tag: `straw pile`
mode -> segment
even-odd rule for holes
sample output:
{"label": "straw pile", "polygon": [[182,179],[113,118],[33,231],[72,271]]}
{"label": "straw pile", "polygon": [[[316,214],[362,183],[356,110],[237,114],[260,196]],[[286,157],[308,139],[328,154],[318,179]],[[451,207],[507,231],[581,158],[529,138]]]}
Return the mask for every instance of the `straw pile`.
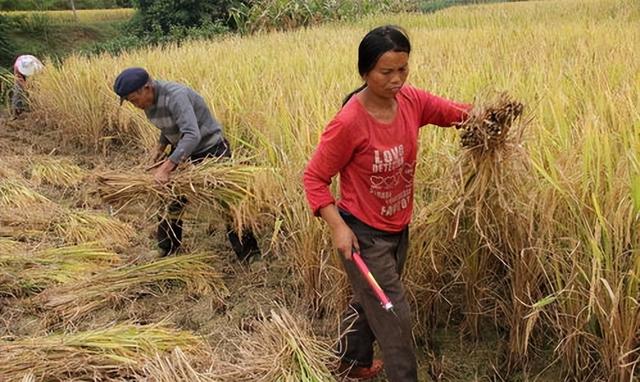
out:
{"label": "straw pile", "polygon": [[51,311],[55,316],[67,321],[81,318],[101,308],[121,301],[133,299],[137,296],[157,292],[168,282],[176,282],[183,285],[186,293],[197,295],[213,295],[222,303],[228,292],[220,274],[206,262],[211,256],[207,254],[192,254],[165,258],[149,263],[137,265],[129,265],[107,271],[79,281],[48,289],[33,298],[34,305]]}
{"label": "straw pile", "polygon": [[49,381],[78,380],[95,380],[124,379],[129,380],[141,370],[146,361],[162,353],[170,351],[177,347],[188,350],[201,346],[201,341],[191,333],[168,328],[157,325],[138,326],[125,324],[119,324],[109,328],[70,334],[54,334],[43,337],[34,337],[12,341],[0,341],[0,375],[3,381],[20,381],[23,377]]}

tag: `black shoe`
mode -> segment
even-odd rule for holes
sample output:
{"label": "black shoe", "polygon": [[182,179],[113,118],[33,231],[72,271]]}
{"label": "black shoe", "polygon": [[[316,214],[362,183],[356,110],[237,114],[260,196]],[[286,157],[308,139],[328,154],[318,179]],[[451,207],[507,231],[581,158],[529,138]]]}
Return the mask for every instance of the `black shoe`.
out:
{"label": "black shoe", "polygon": [[181,245],[182,237],[182,220],[166,220],[164,219],[160,221],[157,232],[157,240],[159,249],[161,253],[162,257],[173,255],[177,253]]}
{"label": "black shoe", "polygon": [[251,258],[257,256],[261,256],[261,254],[257,241],[255,237],[251,231],[247,231],[243,234],[242,241],[236,231],[232,229],[227,229],[227,236],[234,252],[236,253],[236,255],[241,262],[246,262]]}

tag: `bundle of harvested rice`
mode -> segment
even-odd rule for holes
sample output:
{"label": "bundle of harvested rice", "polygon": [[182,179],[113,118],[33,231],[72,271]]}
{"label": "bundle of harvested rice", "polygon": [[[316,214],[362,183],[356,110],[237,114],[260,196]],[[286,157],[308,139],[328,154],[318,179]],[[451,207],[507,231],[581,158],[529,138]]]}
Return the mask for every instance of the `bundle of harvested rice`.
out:
{"label": "bundle of harvested rice", "polygon": [[279,312],[271,311],[270,315],[265,317],[257,324],[256,331],[243,340],[238,346],[237,363],[218,362],[210,374],[218,380],[267,382],[276,381],[296,382],[305,381],[311,382],[335,380],[330,365],[338,365],[338,359],[332,350],[332,345],[316,337],[312,332],[307,322],[293,317],[286,309],[281,308]]}
{"label": "bundle of harvested rice", "polygon": [[1,180],[0,181],[0,207],[30,208],[35,204],[43,204],[52,203],[49,199],[35,191],[19,180],[12,178],[6,178]]}
{"label": "bundle of harvested rice", "polygon": [[28,208],[10,207],[0,208],[0,235],[16,238],[44,238],[48,235],[57,240],[61,238],[67,244],[77,244],[98,241],[107,246],[111,247],[124,246],[136,235],[135,229],[130,225],[104,213],[92,211],[69,209],[51,202],[44,204],[35,204]]}
{"label": "bundle of harvested rice", "polygon": [[22,251],[24,249],[24,245],[22,243],[12,240],[8,238],[0,237],[0,257],[6,255]]}
{"label": "bundle of harvested rice", "polygon": [[6,281],[0,285],[0,294],[19,296],[27,295],[41,291],[49,286],[83,279],[98,272],[107,270],[120,262],[119,256],[102,248],[93,242],[81,245],[47,249],[38,251],[34,253],[24,253],[0,255],[0,266],[3,270]]}
{"label": "bundle of harvested rice", "polygon": [[203,352],[196,356],[193,354],[187,354],[177,347],[170,354],[162,355],[158,354],[154,359],[150,361],[143,367],[142,375],[136,376],[136,380],[152,381],[157,382],[218,382],[222,380],[214,377],[211,374],[199,369],[207,369],[199,364],[211,364],[214,355]]}
{"label": "bundle of harvested rice", "polygon": [[473,152],[477,155],[485,155],[501,148],[505,143],[511,127],[515,120],[520,117],[524,109],[523,104],[515,100],[506,93],[501,93],[488,103],[476,105],[471,111],[468,119],[460,125],[462,131],[461,136],[461,141],[462,147]]}
{"label": "bundle of harvested rice", "polygon": [[499,93],[487,102],[479,104],[474,108],[469,117],[461,126],[464,130],[462,144],[465,149],[459,159],[457,174],[462,178],[455,182],[461,189],[455,193],[461,195],[456,202],[455,212],[458,228],[461,217],[465,215],[471,217],[476,229],[491,248],[498,242],[504,244],[512,229],[503,223],[512,220],[516,201],[525,204],[528,189],[526,185],[531,176],[529,157],[522,144],[524,131],[528,123],[520,118],[525,106],[505,93]]}
{"label": "bundle of harvested rice", "polygon": [[98,192],[105,202],[111,205],[123,207],[131,203],[140,203],[149,207],[161,208],[170,201],[180,198],[187,198],[189,208],[202,209],[210,209],[214,207],[225,209],[251,195],[252,179],[262,168],[212,158],[204,161],[196,166],[187,164],[176,170],[168,185],[164,187],[156,184],[151,173],[145,172],[143,168],[135,168],[125,174],[120,172],[103,173],[98,176]]}
{"label": "bundle of harvested rice", "polygon": [[132,299],[139,295],[157,292],[167,281],[178,282],[184,285],[186,292],[197,295],[213,295],[222,303],[228,292],[220,274],[206,262],[211,256],[207,254],[192,254],[165,258],[146,264],[124,266],[101,273],[74,283],[70,283],[57,287],[47,289],[35,297],[33,301],[38,306],[51,311],[57,316],[67,321],[80,318],[104,306],[128,299]]}
{"label": "bundle of harvested rice", "polygon": [[109,328],[69,334],[54,334],[43,337],[35,337],[11,341],[0,342],[0,373],[4,381],[19,381],[30,374],[40,380],[105,380],[132,377],[141,370],[147,360],[178,347],[187,350],[195,349],[201,345],[201,340],[189,332],[177,330],[156,325],[139,326],[127,324],[120,324]]}
{"label": "bundle of harvested rice", "polygon": [[134,228],[130,225],[106,214],[98,212],[81,210],[66,210],[55,219],[52,223],[52,232],[59,237],[64,238],[65,243],[71,243],[75,244],[90,241],[99,241],[110,246],[117,245],[125,245],[135,236],[136,232]]}
{"label": "bundle of harvested rice", "polygon": [[67,159],[38,158],[37,160],[32,160],[30,168],[31,179],[37,184],[50,184],[56,186],[69,187],[76,186],[82,182],[88,174],[87,171],[78,166]]}
{"label": "bundle of harvested rice", "polygon": [[35,238],[39,238],[45,235],[49,229],[50,223],[58,217],[61,211],[59,207],[54,203],[36,203],[27,208],[23,208],[11,206],[5,207],[0,207],[0,235],[11,237],[16,239]]}

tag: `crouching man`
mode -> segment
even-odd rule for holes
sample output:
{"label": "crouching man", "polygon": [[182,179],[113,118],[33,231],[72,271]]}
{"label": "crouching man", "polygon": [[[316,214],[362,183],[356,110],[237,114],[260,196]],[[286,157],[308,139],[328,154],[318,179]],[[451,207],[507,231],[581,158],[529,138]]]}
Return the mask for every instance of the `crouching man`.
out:
{"label": "crouching man", "polygon": [[[189,160],[196,164],[208,157],[231,157],[231,149],[223,134],[222,127],[213,116],[202,97],[189,87],[177,83],[152,79],[145,69],[136,67],[124,69],[117,77],[113,89],[120,98],[120,102],[128,101],[138,108],[144,110],[146,117],[161,131],[153,156],[153,163],[160,162],[164,157],[167,146],[171,146],[170,155],[155,169],[154,178],[160,184],[165,184],[169,181],[171,173],[181,162]],[[186,200],[182,198],[171,203],[168,207],[168,216],[161,218],[157,233],[158,245],[162,256],[175,254],[181,245],[183,224],[181,216]],[[227,236],[235,253],[242,262],[261,254],[256,240],[252,232],[246,231],[241,239],[236,231],[227,223]]]}

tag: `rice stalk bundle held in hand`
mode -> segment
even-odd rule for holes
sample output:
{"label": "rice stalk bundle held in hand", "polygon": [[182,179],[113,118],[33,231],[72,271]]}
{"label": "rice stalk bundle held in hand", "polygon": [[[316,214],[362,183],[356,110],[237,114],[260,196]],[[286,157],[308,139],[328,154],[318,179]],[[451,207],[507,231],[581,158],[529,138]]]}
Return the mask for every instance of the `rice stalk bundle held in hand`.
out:
{"label": "rice stalk bundle held in hand", "polygon": [[248,196],[252,196],[252,185],[254,177],[261,169],[260,168],[226,160],[222,161],[212,157],[196,165],[187,164],[176,169],[172,175],[169,183],[165,186],[158,185],[154,180],[153,175],[142,168],[135,168],[126,173],[118,172],[103,173],[98,176],[98,193],[106,203],[115,206],[124,207],[131,203],[139,203],[152,208],[159,208],[170,201],[184,198],[188,199],[188,207],[198,210],[203,209],[224,209],[239,202]]}
{"label": "rice stalk bundle held in hand", "polygon": [[472,152],[476,155],[484,155],[499,149],[504,146],[511,129],[512,124],[522,115],[524,108],[523,104],[513,99],[507,93],[501,93],[496,96],[494,100],[483,105],[478,105],[472,109],[468,118],[460,126],[462,131],[461,136],[461,143],[463,148]]}
{"label": "rice stalk bundle held in hand", "polygon": [[191,333],[155,325],[140,326],[125,324],[119,324],[110,328],[81,332],[73,334],[54,334],[42,337],[36,337],[0,342],[0,375],[5,377],[7,381],[20,381],[24,376],[31,375],[40,380],[106,380],[132,377],[143,368],[144,364],[158,354],[168,352],[177,347],[187,350],[195,349],[201,345],[201,341]]}
{"label": "rice stalk bundle held in hand", "polygon": [[82,280],[76,283],[70,283],[57,287],[47,289],[33,298],[33,302],[38,306],[51,311],[57,316],[67,321],[80,318],[102,307],[128,299],[132,299],[141,294],[157,292],[168,282],[176,282],[183,285],[186,293],[197,295],[212,294],[221,302],[228,295],[228,291],[219,273],[205,262],[211,257],[207,254],[192,254],[165,258],[146,264],[124,266],[107,271]]}

